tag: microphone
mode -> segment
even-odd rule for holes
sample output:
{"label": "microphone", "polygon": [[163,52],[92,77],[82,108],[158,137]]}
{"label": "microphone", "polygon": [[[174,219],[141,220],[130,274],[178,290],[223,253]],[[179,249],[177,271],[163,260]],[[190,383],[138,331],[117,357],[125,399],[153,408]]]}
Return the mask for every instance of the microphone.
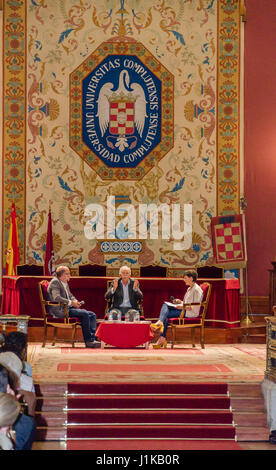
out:
{"label": "microphone", "polygon": [[83,300],[78,303],[81,305],[85,304],[85,300],[84,302]]}
{"label": "microphone", "polygon": [[175,299],[174,296],[171,296],[170,299],[172,303]]}

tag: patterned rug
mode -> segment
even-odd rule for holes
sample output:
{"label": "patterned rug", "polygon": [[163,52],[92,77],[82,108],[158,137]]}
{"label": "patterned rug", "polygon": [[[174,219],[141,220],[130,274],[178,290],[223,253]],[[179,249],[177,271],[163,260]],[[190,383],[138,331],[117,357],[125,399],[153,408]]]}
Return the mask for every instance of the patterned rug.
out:
{"label": "patterned rug", "polygon": [[117,349],[113,348],[99,349],[86,349],[81,345],[75,348],[71,348],[66,345],[59,344],[55,346],[50,345],[43,348],[38,343],[30,343],[28,350],[28,359],[32,366],[34,379],[37,383],[97,382],[221,382],[225,383],[236,382],[259,382],[263,380],[266,364],[266,344],[240,344],[218,345],[207,345],[205,349],[184,347],[169,348],[165,350],[155,350],[151,347],[147,350],[141,348],[131,349]]}

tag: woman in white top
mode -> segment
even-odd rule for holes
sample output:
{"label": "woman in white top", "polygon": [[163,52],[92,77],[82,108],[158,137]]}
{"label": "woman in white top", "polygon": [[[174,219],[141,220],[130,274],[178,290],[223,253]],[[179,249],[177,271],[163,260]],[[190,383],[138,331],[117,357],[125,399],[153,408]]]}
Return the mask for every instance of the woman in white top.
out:
{"label": "woman in white top", "polygon": [[[174,299],[173,303],[176,305],[172,305],[165,302],[162,306],[159,315],[159,320],[155,323],[150,326],[155,330],[160,330],[160,337],[157,343],[152,347],[156,348],[167,347],[166,334],[167,329],[168,325],[168,318],[174,318],[179,317],[183,308],[183,304],[200,303],[203,296],[203,292],[200,286],[196,283],[197,277],[197,272],[194,270],[190,270],[185,272],[183,279],[188,288],[185,294],[183,301],[179,299]],[[199,316],[200,306],[186,305],[184,315],[184,317],[191,318]]]}

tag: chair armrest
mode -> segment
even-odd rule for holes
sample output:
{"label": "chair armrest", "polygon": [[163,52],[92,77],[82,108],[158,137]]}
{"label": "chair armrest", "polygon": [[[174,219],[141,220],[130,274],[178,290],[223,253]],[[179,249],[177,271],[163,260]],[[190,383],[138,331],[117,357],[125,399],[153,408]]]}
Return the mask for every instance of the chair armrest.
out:
{"label": "chair armrest", "polygon": [[43,303],[48,306],[57,306],[66,305],[62,303],[57,301],[48,301],[44,300]]}
{"label": "chair armrest", "polygon": [[[188,306],[198,306],[200,307],[205,305],[205,300],[204,302],[188,303],[183,304],[183,306],[179,319],[179,324],[183,324],[184,323],[184,319],[185,307]],[[198,316],[200,317],[201,315],[199,314]]]}
{"label": "chair armrest", "polygon": [[63,306],[65,310],[65,315],[66,319],[69,319],[69,311],[68,304],[66,303],[55,301],[49,301],[43,300],[45,307],[50,306],[55,306],[55,307],[59,306],[59,307]]}
{"label": "chair armrest", "polygon": [[185,306],[199,306],[204,305],[204,302],[200,302],[196,303],[187,303],[183,304],[183,308]]}

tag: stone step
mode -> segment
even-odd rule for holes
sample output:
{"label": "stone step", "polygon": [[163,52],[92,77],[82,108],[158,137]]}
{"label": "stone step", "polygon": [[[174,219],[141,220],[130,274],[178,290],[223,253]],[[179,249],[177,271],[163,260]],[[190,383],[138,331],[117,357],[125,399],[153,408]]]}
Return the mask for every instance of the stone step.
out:
{"label": "stone step", "polygon": [[237,426],[236,429],[236,433],[237,441],[268,441],[270,432],[269,428],[260,426],[252,427],[241,426],[241,427]]}
{"label": "stone step", "polygon": [[267,423],[267,416],[265,412],[258,412],[252,411],[248,412],[244,411],[239,411],[241,412],[233,412],[233,420],[235,424],[239,427],[266,427]]}
{"label": "stone step", "polygon": [[236,434],[238,442],[245,441],[267,441],[269,436],[269,429],[267,426],[267,418],[264,406],[264,400],[261,389],[261,383],[249,383],[247,384],[229,384],[228,389],[230,396],[231,406],[233,415],[233,419],[236,426]]}
{"label": "stone step", "polygon": [[53,427],[48,427],[38,426],[36,429],[35,437],[35,441],[53,441],[57,440],[58,441],[62,440],[66,440],[67,431],[66,427],[59,427],[61,426]]}
{"label": "stone step", "polygon": [[62,412],[65,407],[66,407],[67,403],[67,398],[65,397],[45,396],[43,397],[37,397],[36,411],[51,411]]}
{"label": "stone step", "polygon": [[41,383],[37,384],[36,382],[35,387],[35,392],[37,396],[44,396],[44,395],[57,397],[58,396],[64,396],[67,392],[67,384],[63,383]]}
{"label": "stone step", "polygon": [[246,337],[246,338],[245,342],[252,344],[266,344],[267,338],[266,340],[266,335],[262,334],[253,334],[251,335]]}
{"label": "stone step", "polygon": [[245,327],[243,327],[243,331],[246,332],[248,332],[250,334],[253,332],[266,332],[267,327],[266,323],[253,323]]}
{"label": "stone step", "polygon": [[254,323],[253,323],[242,329],[244,330],[243,331],[243,335],[241,341],[242,342],[254,344],[265,344],[266,342],[266,332],[267,328],[266,324]]}
{"label": "stone step", "polygon": [[230,398],[235,397],[255,397],[262,398],[261,385],[260,383],[239,383],[237,384],[228,384],[228,392],[230,396]]}
{"label": "stone step", "polygon": [[66,426],[67,414],[66,412],[54,411],[45,411],[43,412],[36,412],[35,417],[36,425],[39,427],[46,427],[44,426],[53,427],[57,427]]}
{"label": "stone step", "polygon": [[232,397],[231,400],[231,404],[232,412],[243,411],[261,412],[265,411],[264,410],[264,401],[262,397],[258,398],[252,397],[254,398],[248,397],[249,398],[243,397]]}

